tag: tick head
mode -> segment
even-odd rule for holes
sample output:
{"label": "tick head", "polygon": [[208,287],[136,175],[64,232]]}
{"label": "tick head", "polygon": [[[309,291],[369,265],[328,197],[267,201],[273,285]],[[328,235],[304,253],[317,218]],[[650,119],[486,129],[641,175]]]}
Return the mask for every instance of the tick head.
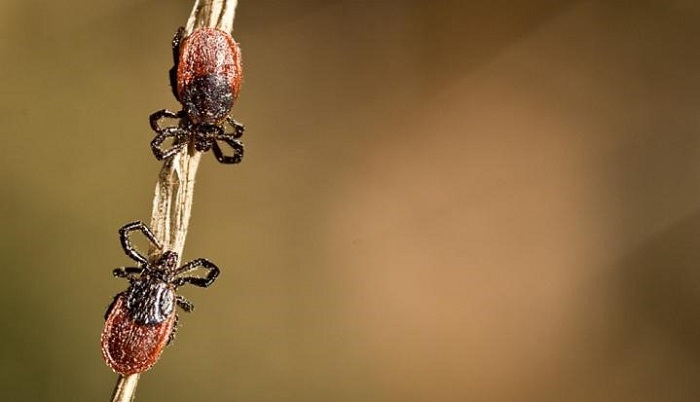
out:
{"label": "tick head", "polygon": [[165,251],[159,258],[156,264],[156,268],[158,271],[171,272],[175,271],[177,268],[178,254],[173,251]]}

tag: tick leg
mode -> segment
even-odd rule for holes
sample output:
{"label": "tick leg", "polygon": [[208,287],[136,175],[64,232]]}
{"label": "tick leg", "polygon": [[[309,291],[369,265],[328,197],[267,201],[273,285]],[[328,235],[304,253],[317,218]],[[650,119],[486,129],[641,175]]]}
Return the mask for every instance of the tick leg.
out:
{"label": "tick leg", "polygon": [[244,134],[245,128],[243,124],[239,123],[231,117],[229,115],[226,119],[226,120],[231,127],[232,127],[234,131],[232,132],[226,132],[225,135],[232,136],[233,139],[237,139],[239,138]]}
{"label": "tick leg", "polygon": [[177,305],[181,307],[185,312],[189,313],[193,311],[194,311],[194,305],[188,300],[182,296],[178,295],[176,297],[176,301]]}
{"label": "tick leg", "polygon": [[[181,141],[182,137],[186,135],[185,131],[178,126],[163,127],[158,123],[164,119],[180,119],[184,116],[184,112],[182,111],[176,113],[168,110],[163,109],[152,114],[149,118],[151,127],[157,134],[150,144],[153,154],[159,161],[170,157],[181,151],[185,144]],[[161,148],[162,143],[169,137],[174,137],[175,141],[175,145],[166,151]]]}
{"label": "tick leg", "polygon": [[170,334],[166,345],[170,345],[175,339],[179,324],[179,317],[176,313],[175,317],[175,321],[172,330]]}
{"label": "tick leg", "polygon": [[126,278],[131,279],[135,275],[140,274],[143,272],[143,268],[139,267],[124,267],[122,268],[117,268],[113,270],[113,274],[115,277],[122,278]]}
{"label": "tick leg", "polygon": [[172,40],[172,44],[173,62],[176,68],[179,62],[180,46],[184,36],[185,31],[185,27],[179,27],[174,36]]}
{"label": "tick leg", "polygon": [[[177,127],[168,127],[159,132],[152,141],[150,145],[153,153],[157,160],[161,160],[169,158],[182,150],[186,145],[186,143],[181,141],[185,134],[183,130]],[[170,149],[164,150],[161,147],[162,143],[169,137],[174,137],[175,144]]]}
{"label": "tick leg", "polygon": [[233,135],[225,134],[219,134],[216,138],[217,141],[222,141],[227,144],[233,149],[234,153],[231,155],[224,155],[219,145],[216,141],[212,144],[212,149],[216,158],[220,163],[227,164],[235,164],[240,163],[243,157],[244,153],[244,147],[242,143]]}
{"label": "tick leg", "polygon": [[160,250],[162,247],[150,229],[140,221],[136,221],[127,224],[119,229],[119,235],[124,252],[131,258],[142,265],[147,266],[148,264],[147,258],[140,254],[133,246],[129,238],[131,232],[136,230],[140,231]]}
{"label": "tick leg", "polygon": [[182,111],[176,113],[165,109],[157,111],[149,116],[149,121],[152,129],[157,133],[163,133],[161,132],[167,128],[160,127],[159,121],[163,119],[181,119],[184,115]]}
{"label": "tick leg", "polygon": [[211,148],[213,143],[215,143],[217,136],[223,133],[223,129],[217,126],[209,125],[201,125],[197,130],[193,138],[193,144],[196,151],[202,152],[206,152]]}
{"label": "tick leg", "polygon": [[207,276],[203,278],[199,277],[190,277],[192,276],[178,278],[173,282],[176,288],[188,283],[200,287],[207,287],[211,285],[218,276],[220,272],[219,268],[215,264],[208,260],[203,258],[197,259],[187,263],[178,269],[175,273],[175,275],[180,275],[192,271],[198,267],[201,267],[208,270],[209,272]]}
{"label": "tick leg", "polygon": [[175,98],[180,101],[177,88],[177,72],[179,65],[180,46],[184,35],[184,27],[180,27],[177,31],[173,38],[172,43],[173,63],[173,67],[169,71],[169,76],[171,89]]}
{"label": "tick leg", "polygon": [[116,295],[110,303],[105,312],[105,313],[104,317],[106,321],[113,308],[118,299],[122,294],[123,293],[120,293]]}

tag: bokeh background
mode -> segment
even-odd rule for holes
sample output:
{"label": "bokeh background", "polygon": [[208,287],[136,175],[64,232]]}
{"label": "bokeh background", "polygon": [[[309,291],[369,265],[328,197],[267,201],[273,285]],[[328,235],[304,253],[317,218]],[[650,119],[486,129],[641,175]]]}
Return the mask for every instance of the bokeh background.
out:
{"label": "bokeh background", "polygon": [[[206,255],[224,269],[213,288],[181,290],[198,308],[183,318],[178,340],[139,384],[137,401],[700,401],[700,4],[696,0],[594,1],[240,0],[234,34],[244,51],[245,83],[233,115],[247,126],[245,163],[222,167],[208,154],[201,164],[185,260]],[[0,294],[0,399],[6,401],[107,401],[117,377],[102,363],[98,343],[106,305],[127,283],[111,277],[112,268],[130,263],[120,250],[116,230],[129,220],[149,220],[154,183],[160,166],[150,154],[147,115],[161,108],[178,108],[168,86],[171,36],[188,17],[191,1],[0,1],[0,131],[2,135],[2,284]]]}

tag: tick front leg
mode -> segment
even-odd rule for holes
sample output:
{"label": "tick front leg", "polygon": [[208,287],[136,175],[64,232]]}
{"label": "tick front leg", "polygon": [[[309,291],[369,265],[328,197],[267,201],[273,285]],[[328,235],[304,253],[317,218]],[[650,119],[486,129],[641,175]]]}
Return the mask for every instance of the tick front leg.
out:
{"label": "tick front leg", "polygon": [[[172,157],[186,147],[187,143],[181,140],[186,135],[183,130],[177,127],[168,127],[159,132],[150,144],[152,152],[158,161]],[[170,137],[174,138],[174,144],[170,149],[164,150],[161,147],[164,141]]]}
{"label": "tick front leg", "polygon": [[[161,120],[166,119],[179,119],[184,116],[184,112],[182,111],[176,113],[165,109],[156,112],[150,115],[149,118],[150,125],[153,131],[159,133],[170,127],[163,127],[159,124]],[[178,127],[176,126],[170,126],[173,127]]]}
{"label": "tick front leg", "polygon": [[[220,163],[227,164],[236,164],[241,162],[244,154],[244,145],[237,139],[233,135],[225,134],[218,134],[216,140],[212,145],[212,149],[216,158]],[[235,152],[231,155],[224,155],[217,141],[222,141],[229,145],[233,150]]]}
{"label": "tick front leg", "polygon": [[201,267],[209,271],[207,276],[203,278],[199,277],[192,277],[192,276],[177,278],[174,282],[176,288],[188,283],[200,287],[207,287],[211,285],[219,275],[220,271],[218,267],[208,259],[200,258],[189,262],[181,267],[176,271],[175,275],[180,275],[192,271],[198,267]]}
{"label": "tick front leg", "polygon": [[120,240],[125,254],[145,267],[148,263],[148,259],[138,252],[132,244],[130,240],[130,233],[137,230],[142,232],[158,249],[161,249],[162,247],[151,230],[144,224],[140,221],[136,221],[127,224],[120,228],[119,231]]}

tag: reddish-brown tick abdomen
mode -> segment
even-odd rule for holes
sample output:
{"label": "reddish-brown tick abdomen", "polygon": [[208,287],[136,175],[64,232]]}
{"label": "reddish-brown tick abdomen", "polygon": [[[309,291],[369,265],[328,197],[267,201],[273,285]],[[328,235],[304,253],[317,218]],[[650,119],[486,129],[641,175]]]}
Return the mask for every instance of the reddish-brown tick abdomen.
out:
{"label": "reddish-brown tick abdomen", "polygon": [[180,52],[177,69],[177,94],[191,120],[197,123],[217,124],[227,117],[239,92],[242,79],[241,53],[238,45],[228,33],[214,28],[200,28],[195,30],[183,40],[180,46]]}
{"label": "reddish-brown tick abdomen", "polygon": [[101,346],[104,359],[108,366],[117,373],[127,375],[143,372],[149,369],[157,362],[163,349],[169,341],[175,322],[175,311],[164,322],[153,325],[140,324],[134,321],[126,306],[124,293],[118,295],[109,312],[101,337]]}

